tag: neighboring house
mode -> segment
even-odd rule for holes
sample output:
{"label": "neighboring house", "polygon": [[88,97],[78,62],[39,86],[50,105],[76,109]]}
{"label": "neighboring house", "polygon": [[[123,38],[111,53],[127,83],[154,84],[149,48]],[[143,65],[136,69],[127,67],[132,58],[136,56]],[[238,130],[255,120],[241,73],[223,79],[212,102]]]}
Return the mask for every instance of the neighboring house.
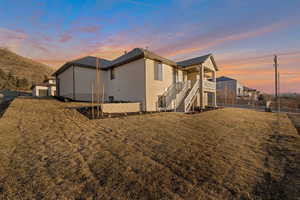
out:
{"label": "neighboring house", "polygon": [[244,88],[244,86],[235,79],[230,78],[225,76],[223,76],[216,79],[217,83],[216,89],[217,87],[218,98],[226,98],[235,99],[241,96],[243,96]]}
{"label": "neighboring house", "polygon": [[248,98],[249,100],[256,101],[258,100],[258,97],[260,92],[255,89],[246,87],[244,87],[244,97]]}
{"label": "neighboring house", "polygon": [[56,79],[54,78],[48,78],[44,80],[43,83],[34,84],[31,88],[32,90],[32,95],[36,97],[54,96],[56,96]]}
{"label": "neighboring house", "polygon": [[96,59],[100,64],[100,69],[101,91],[104,91],[103,99],[107,102],[123,101],[128,102],[137,102],[141,103],[141,110],[146,111],[174,110],[181,111],[188,111],[195,107],[203,108],[207,106],[216,107],[216,85],[215,80],[216,76],[217,66],[211,54],[179,62],[171,61],[145,49],[136,48],[112,61],[89,56],[66,63],[52,75],[56,76],[58,96],[66,97],[76,101],[91,101],[92,97],[92,86],[96,78]]}
{"label": "neighboring house", "polygon": [[251,89],[245,86],[235,79],[224,76],[223,76],[216,79],[217,83],[217,96],[218,102],[227,103],[236,103],[238,99],[239,100],[257,100],[258,94],[258,93],[255,89]]}

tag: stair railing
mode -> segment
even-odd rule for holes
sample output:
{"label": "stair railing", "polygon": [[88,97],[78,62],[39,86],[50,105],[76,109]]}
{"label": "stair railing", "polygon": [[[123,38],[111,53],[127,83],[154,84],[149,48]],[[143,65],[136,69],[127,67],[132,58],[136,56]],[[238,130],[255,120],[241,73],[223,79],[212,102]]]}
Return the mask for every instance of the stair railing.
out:
{"label": "stair railing", "polygon": [[199,85],[200,81],[199,83],[200,80],[197,80],[190,91],[188,95],[185,99],[184,104],[185,105],[184,108],[185,112],[188,112],[193,102],[193,100],[199,89]]}

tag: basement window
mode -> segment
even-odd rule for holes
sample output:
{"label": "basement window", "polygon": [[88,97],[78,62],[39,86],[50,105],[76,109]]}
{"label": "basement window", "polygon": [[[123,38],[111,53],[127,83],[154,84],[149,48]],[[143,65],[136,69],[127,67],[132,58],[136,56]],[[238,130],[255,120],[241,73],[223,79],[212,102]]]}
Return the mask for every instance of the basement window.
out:
{"label": "basement window", "polygon": [[159,80],[162,81],[163,79],[163,72],[162,63],[158,62],[155,62],[155,67],[154,71],[155,73],[154,78],[155,80]]}
{"label": "basement window", "polygon": [[109,96],[109,103],[113,103],[114,101],[114,96]]}
{"label": "basement window", "polygon": [[158,97],[158,107],[161,108],[165,108],[166,106],[166,97],[161,95],[159,96]]}
{"label": "basement window", "polygon": [[110,71],[110,78],[111,80],[115,79],[115,69],[113,67]]}

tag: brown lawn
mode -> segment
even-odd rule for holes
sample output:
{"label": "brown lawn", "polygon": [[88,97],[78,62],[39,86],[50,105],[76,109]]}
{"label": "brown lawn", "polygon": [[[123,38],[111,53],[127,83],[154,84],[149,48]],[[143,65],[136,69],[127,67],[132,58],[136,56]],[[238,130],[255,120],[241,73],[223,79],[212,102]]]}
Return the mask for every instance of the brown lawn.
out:
{"label": "brown lawn", "polygon": [[190,115],[179,113],[163,113],[97,120],[89,120],[75,110],[77,103],[64,103],[53,100],[21,99],[17,98],[10,106],[0,121],[0,199],[206,199],[300,199],[300,137],[286,115],[280,115],[280,128],[278,129],[276,114],[239,109],[225,109]]}

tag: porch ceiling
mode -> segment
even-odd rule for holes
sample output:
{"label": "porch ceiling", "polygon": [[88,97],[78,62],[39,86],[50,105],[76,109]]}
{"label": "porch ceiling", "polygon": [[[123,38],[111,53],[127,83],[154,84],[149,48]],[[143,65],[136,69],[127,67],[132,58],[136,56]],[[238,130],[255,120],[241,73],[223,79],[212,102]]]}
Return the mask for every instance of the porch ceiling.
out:
{"label": "porch ceiling", "polygon": [[[183,71],[187,71],[185,72],[189,73],[199,72],[199,67],[198,69],[199,65],[194,65],[196,66],[191,66],[187,68],[183,69]],[[207,73],[215,71],[207,67],[203,66],[204,68],[204,73]]]}

